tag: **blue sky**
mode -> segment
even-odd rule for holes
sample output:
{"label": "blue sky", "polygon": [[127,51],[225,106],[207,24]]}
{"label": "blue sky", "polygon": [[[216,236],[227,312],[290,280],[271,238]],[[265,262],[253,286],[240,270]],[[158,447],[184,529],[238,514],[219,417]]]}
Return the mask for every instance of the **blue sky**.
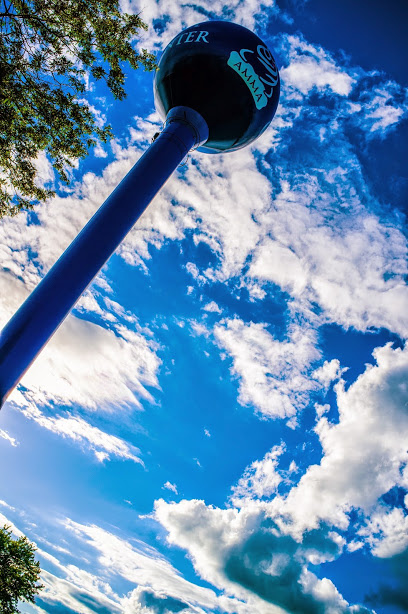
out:
{"label": "blue sky", "polygon": [[[405,28],[407,13],[401,3],[249,0],[203,0],[181,5],[171,0],[123,1],[124,10],[140,13],[150,27],[140,44],[159,53],[179,30],[205,19],[227,18],[255,30],[274,52],[281,74],[281,103],[271,127],[249,148],[215,157],[193,152],[171,178],[10,397],[0,414],[0,519],[37,543],[45,587],[35,606],[21,605],[22,613],[228,614],[364,614],[408,612],[408,348],[408,309],[406,220],[408,107]],[[0,228],[0,320],[4,323],[142,153],[161,124],[153,106],[152,75],[141,71],[128,75],[126,101],[114,104],[102,87],[91,84],[88,95],[101,123],[111,122],[116,137],[108,146],[99,146],[73,170],[70,187],[60,185],[45,157],[37,161],[42,181],[57,188],[57,196],[34,213],[4,220]]]}

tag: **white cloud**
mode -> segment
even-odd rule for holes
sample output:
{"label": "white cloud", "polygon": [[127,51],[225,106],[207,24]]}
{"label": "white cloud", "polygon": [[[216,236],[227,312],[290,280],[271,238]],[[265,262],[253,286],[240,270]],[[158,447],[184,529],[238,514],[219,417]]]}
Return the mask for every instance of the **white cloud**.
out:
{"label": "white cloud", "polygon": [[108,154],[106,150],[102,147],[101,143],[98,142],[94,148],[93,151],[94,156],[100,158],[107,158]]}
{"label": "white cloud", "polygon": [[[274,495],[283,475],[278,465],[282,447],[275,448],[262,459],[249,466],[233,491],[232,503],[240,508],[219,509],[196,500],[169,504],[161,500],[156,503],[156,517],[168,532],[169,542],[185,549],[193,560],[196,570],[204,579],[244,600],[249,604],[254,594],[291,612],[295,606],[301,612],[369,612],[364,607],[348,605],[331,581],[325,578],[318,580],[308,568],[308,563],[317,564],[337,558],[345,546],[351,552],[368,543],[374,555],[388,558],[404,552],[408,546],[406,513],[400,508],[391,509],[379,501],[380,497],[395,486],[408,487],[408,416],[405,410],[408,403],[408,349],[391,348],[389,344],[374,351],[376,366],[367,365],[365,370],[346,391],[343,381],[335,385],[340,419],[337,424],[330,424],[326,417],[321,417],[316,428],[324,453],[319,464],[309,466],[297,485],[293,486],[287,495]],[[361,510],[359,516],[366,518],[348,545],[333,528],[347,529],[350,521],[348,513],[351,509]],[[280,592],[287,578],[291,578],[291,590]],[[255,612],[269,612],[268,606],[256,605]]]}
{"label": "white cloud", "polygon": [[106,584],[102,582],[95,576],[72,566],[68,566],[65,570],[67,574],[67,579],[61,578],[45,570],[42,570],[41,579],[45,587],[40,594],[40,602],[56,604],[61,604],[67,608],[75,612],[81,612],[81,614],[94,614],[99,611],[107,611],[119,614],[122,611],[120,603],[117,595],[107,595],[105,591],[111,592]]}
{"label": "white cloud", "polygon": [[359,120],[363,128],[368,131],[368,136],[376,136],[378,132],[381,136],[385,136],[391,128],[395,128],[402,118],[407,116],[408,111],[408,90],[403,91],[398,85],[390,81],[370,92],[370,98],[364,91],[361,96],[362,99],[364,112],[359,114]]}
{"label": "white cloud", "polygon": [[189,553],[197,572],[207,581],[244,601],[250,611],[265,614],[294,611],[344,614],[348,612],[369,612],[364,608],[350,607],[328,578],[318,579],[307,567],[310,561],[315,564],[335,559],[342,551],[343,541],[339,536],[324,529],[312,532],[304,538],[303,543],[299,543],[287,535],[282,534],[272,520],[266,516],[259,503],[249,502],[241,510],[216,508],[196,500],[170,504],[161,500],[156,502],[156,517],[168,532],[169,543],[182,547]]}
{"label": "white cloud", "polygon": [[[284,100],[306,101],[306,97],[314,91],[329,93],[348,98],[341,103],[340,112],[335,111],[332,116],[333,121],[331,127],[336,126],[337,119],[350,118],[364,130],[367,137],[384,136],[406,116],[408,111],[408,91],[394,81],[386,80],[377,72],[366,72],[358,67],[351,68],[336,62],[330,53],[321,47],[309,43],[300,36],[283,34],[281,38],[281,52],[286,58],[280,72]],[[288,110],[281,111],[281,118],[288,117]],[[365,84],[359,93],[357,87],[360,81]],[[322,134],[327,133],[327,126],[322,125]]]}
{"label": "white cloud", "polygon": [[371,133],[380,129],[383,133],[391,126],[397,123],[404,113],[404,110],[400,107],[396,108],[390,105],[386,105],[384,99],[381,97],[376,97],[372,102],[375,107],[372,112],[368,114],[367,118],[373,120],[371,128]]}
{"label": "white cloud", "polygon": [[[293,296],[302,305],[316,303],[323,309],[322,318],[349,327],[365,330],[370,327],[386,327],[404,337],[408,335],[408,288],[404,280],[407,270],[407,242],[401,230],[389,224],[384,224],[363,206],[345,171],[336,168],[330,176],[323,177],[320,170],[314,175],[303,174],[299,182],[296,176],[291,177],[293,187],[285,180],[272,208],[260,221],[271,230],[271,235],[262,240],[254,253],[248,275],[260,281],[271,281]],[[336,191],[337,195],[331,194],[328,187],[322,184],[329,179],[330,190]]]}
{"label": "white cloud", "polygon": [[[8,526],[14,535],[14,536],[18,538],[22,536],[23,534],[20,529],[3,514],[0,511],[0,526],[3,527],[4,525]],[[7,504],[3,506],[12,511],[14,511],[14,508],[13,508]]]}
{"label": "white cloud", "polygon": [[173,492],[177,495],[178,493],[177,486],[168,481],[166,481],[162,488],[165,489],[167,489]]}
{"label": "white cloud", "polygon": [[[81,416],[65,416],[63,407],[79,405],[90,411],[103,411],[110,412],[132,410],[142,407],[142,401],[154,402],[148,387],[158,387],[157,374],[160,362],[156,354],[157,344],[152,340],[150,331],[136,326],[136,330],[119,323],[112,321],[109,329],[70,315],[22,379],[22,388],[13,390],[8,400],[15,407],[19,407],[25,415],[47,429],[92,450],[100,463],[113,457],[132,460],[141,464],[139,450],[119,437],[105,432],[94,426]],[[48,417],[45,409],[46,405],[53,406],[53,411],[62,415]]]}
{"label": "white cloud", "polygon": [[[200,612],[200,608],[209,609],[216,609],[222,604],[225,612],[242,612],[237,607],[236,600],[225,596],[218,597],[211,589],[199,586],[185,580],[173,566],[156,550],[141,543],[139,548],[132,545],[129,540],[122,539],[98,526],[92,525],[84,525],[67,519],[64,526],[96,551],[98,555],[98,564],[104,572],[112,576],[118,575],[127,580],[139,586],[147,588],[157,595],[165,595],[189,604],[192,609],[196,608]],[[138,592],[135,597],[131,602],[137,598]],[[248,614],[243,610],[242,614]]]}
{"label": "white cloud", "polygon": [[[232,154],[213,156],[196,153],[190,154],[195,164],[189,164],[185,171],[185,181],[176,172],[167,182],[138,223],[125,240],[120,252],[127,262],[135,264],[135,253],[144,258],[149,258],[148,245],[152,244],[159,247],[167,240],[181,240],[187,232],[194,230],[193,239],[196,244],[206,243],[219,259],[217,266],[200,271],[195,263],[187,263],[186,268],[199,284],[217,279],[223,281],[230,277],[240,274],[247,258],[266,230],[257,221],[261,211],[267,211],[270,206],[270,184],[266,177],[258,171],[254,157],[249,149],[244,149]],[[241,180],[245,175],[245,183]]]}
{"label": "white cloud", "polygon": [[332,382],[338,380],[346,369],[341,369],[340,363],[338,359],[333,359],[330,361],[325,361],[324,364],[312,373],[312,376],[320,382],[324,387],[324,388],[328,389]]}
{"label": "white cloud", "polygon": [[0,500],[0,505],[7,508],[8,509],[10,509],[12,511],[16,511],[14,507],[10,506],[8,503],[3,500]]}
{"label": "white cloud", "polygon": [[356,79],[335,62],[329,53],[320,47],[309,44],[300,37],[293,35],[286,36],[286,43],[289,49],[289,65],[281,69],[280,74],[283,88],[288,87],[298,90],[304,95],[308,94],[314,87],[320,90],[326,91],[330,90],[334,93],[341,96],[348,96]]}
{"label": "white cloud", "polygon": [[[38,404],[52,403],[69,405],[78,404],[91,410],[116,406],[126,406],[141,407],[141,400],[153,401],[152,397],[147,387],[157,387],[157,372],[160,362],[155,352],[158,346],[144,335],[121,324],[112,325],[109,329],[71,315],[67,318],[22,379],[22,385],[29,390],[29,399]],[[10,400],[17,398],[11,394]]]}
{"label": "white cloud", "polygon": [[40,151],[34,161],[34,165],[36,169],[37,174],[37,178],[36,183],[41,186],[48,184],[53,184],[55,177],[55,173],[53,168],[44,151]]}
{"label": "white cloud", "polygon": [[0,438],[2,438],[9,442],[13,447],[15,447],[20,444],[19,443],[14,437],[10,436],[8,432],[2,429],[0,429]]}
{"label": "white cloud", "polygon": [[379,498],[393,487],[408,485],[406,466],[408,461],[407,443],[408,433],[408,416],[405,410],[408,402],[408,349],[393,349],[389,344],[374,351],[377,366],[367,365],[365,372],[346,390],[343,381],[336,385],[339,420],[338,424],[331,424],[324,415],[315,426],[323,449],[323,456],[319,464],[311,465],[299,482],[289,493],[286,499],[275,498],[270,504],[276,514],[281,515],[283,524],[289,519],[288,529],[298,535],[307,529],[316,528],[323,521],[335,526],[346,528],[350,522],[347,512],[353,508],[359,508],[368,516]]}
{"label": "white cloud", "polygon": [[285,450],[285,445],[273,446],[271,451],[266,454],[263,459],[259,461],[255,461],[247,468],[237,484],[232,490],[232,498],[234,505],[238,506],[241,499],[253,498],[258,499],[265,497],[270,498],[276,491],[283,478],[278,469],[279,459],[282,454]]}
{"label": "white cloud", "polygon": [[211,301],[203,307],[203,310],[209,312],[217,313],[221,313],[221,310],[215,301]]}
{"label": "white cloud", "polygon": [[266,416],[283,418],[292,416],[307,405],[311,391],[316,389],[318,383],[309,377],[310,365],[321,357],[316,347],[315,332],[308,326],[293,325],[286,339],[281,341],[273,337],[266,329],[266,325],[254,323],[245,324],[241,319],[232,320],[224,320],[214,328],[215,337],[221,346],[228,351],[233,360],[232,372],[240,377],[239,399],[242,404],[251,404],[260,412]]}
{"label": "white cloud", "polygon": [[93,452],[100,463],[113,457],[125,460],[130,460],[143,465],[143,461],[139,458],[140,450],[131,444],[120,438],[111,434],[105,432],[91,424],[79,416],[67,416],[49,417],[42,413],[36,405],[22,398],[20,406],[23,412],[26,417],[33,420],[46,429],[65,438],[70,439]]}
{"label": "white cloud", "polygon": [[[143,20],[149,24],[149,29],[140,42],[143,47],[155,45],[159,48],[166,44],[183,29],[200,22],[207,21],[211,16],[235,22],[252,29],[264,20],[267,12],[270,16],[272,12],[280,13],[274,0],[231,0],[227,3],[223,0],[198,0],[193,4],[181,4],[164,0],[156,0],[147,4],[140,0],[122,0],[121,5],[124,11],[140,14]],[[155,21],[161,22],[164,31],[162,34],[160,29],[154,30]]]}
{"label": "white cloud", "polygon": [[383,505],[378,505],[368,519],[363,527],[359,530],[358,534],[369,544],[374,555],[383,558],[388,558],[404,552],[408,547],[408,517],[401,508],[390,508]]}
{"label": "white cloud", "polygon": [[330,405],[328,404],[320,405],[322,404],[315,403],[314,407],[315,407],[317,417],[320,418],[325,414],[329,412],[330,410]]}

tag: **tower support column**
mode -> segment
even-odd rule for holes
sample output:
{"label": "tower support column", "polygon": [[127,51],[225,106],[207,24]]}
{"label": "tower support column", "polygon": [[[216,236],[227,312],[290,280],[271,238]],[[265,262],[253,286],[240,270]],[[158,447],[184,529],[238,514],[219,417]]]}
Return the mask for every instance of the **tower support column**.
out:
{"label": "tower support column", "polygon": [[188,107],[179,106],[170,110],[167,116],[164,129],[86,225],[0,333],[0,407],[42,349],[102,267],[131,229],[156,194],[191,149],[204,143],[208,138],[208,127],[201,115]]}

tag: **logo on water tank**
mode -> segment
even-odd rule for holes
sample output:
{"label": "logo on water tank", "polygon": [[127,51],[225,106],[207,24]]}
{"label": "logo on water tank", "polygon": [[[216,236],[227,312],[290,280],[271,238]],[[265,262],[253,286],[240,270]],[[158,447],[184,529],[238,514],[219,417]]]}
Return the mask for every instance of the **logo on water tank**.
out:
{"label": "logo on water tank", "polygon": [[240,52],[232,51],[228,60],[228,65],[236,71],[245,82],[253,97],[258,110],[262,109],[268,104],[268,100],[272,97],[274,89],[278,82],[278,71],[272,55],[265,45],[258,45],[256,55],[250,59],[257,61],[257,65],[261,64],[262,76],[256,72],[252,64],[248,62],[247,54],[255,54],[255,51],[248,49],[241,49]]}

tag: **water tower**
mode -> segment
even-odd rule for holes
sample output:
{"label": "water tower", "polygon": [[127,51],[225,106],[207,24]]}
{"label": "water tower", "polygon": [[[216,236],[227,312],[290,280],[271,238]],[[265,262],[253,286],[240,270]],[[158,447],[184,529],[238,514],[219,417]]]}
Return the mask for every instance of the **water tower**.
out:
{"label": "water tower", "polygon": [[244,27],[226,21],[210,21],[197,24],[182,31],[170,42],[163,53],[155,79],[154,88],[156,106],[164,121],[164,128],[158,137],[99,209],[0,333],[0,407],[33,361],[96,275],[130,230],[158,191],[192,148],[207,153],[233,152],[252,142],[265,131],[274,116],[278,104],[280,87],[278,70],[271,52],[261,39]]}

